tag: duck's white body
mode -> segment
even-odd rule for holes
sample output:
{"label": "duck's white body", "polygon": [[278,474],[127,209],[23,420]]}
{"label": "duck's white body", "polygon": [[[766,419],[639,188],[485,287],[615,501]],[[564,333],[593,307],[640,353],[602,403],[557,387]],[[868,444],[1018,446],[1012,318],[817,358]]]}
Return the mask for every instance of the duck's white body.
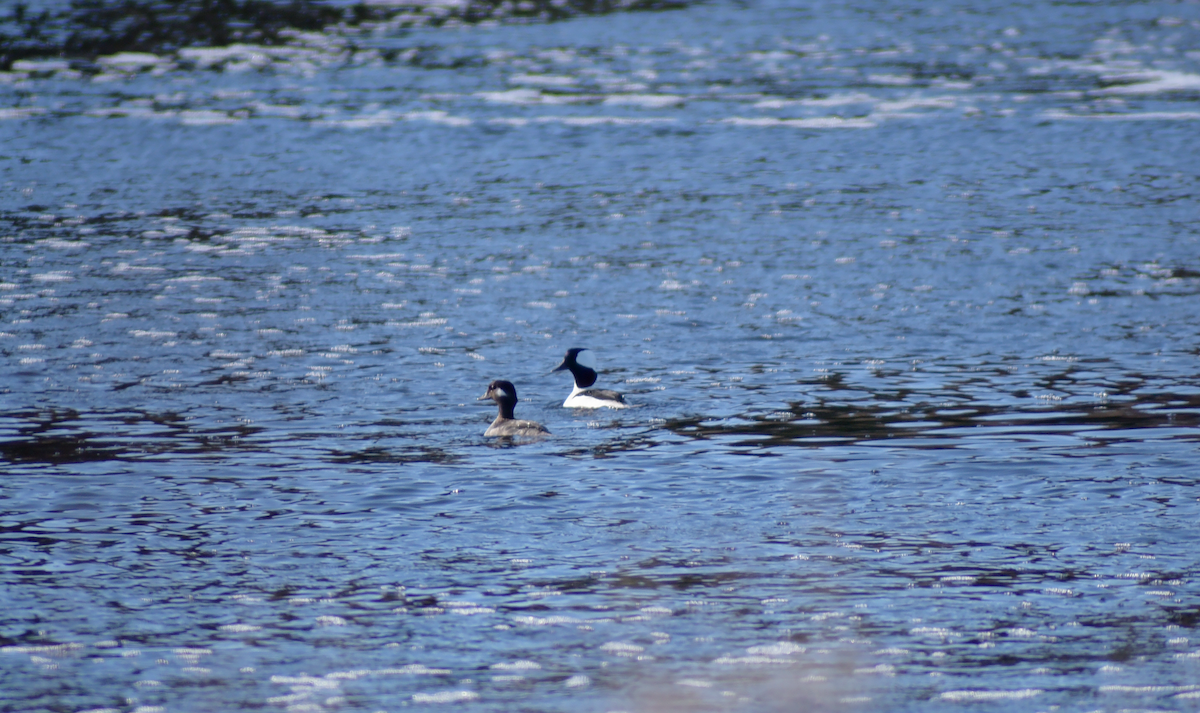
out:
{"label": "duck's white body", "polygon": [[612,390],[583,388],[575,385],[571,393],[562,405],[567,408],[606,408],[619,409],[626,408],[630,405],[625,402],[621,394]]}

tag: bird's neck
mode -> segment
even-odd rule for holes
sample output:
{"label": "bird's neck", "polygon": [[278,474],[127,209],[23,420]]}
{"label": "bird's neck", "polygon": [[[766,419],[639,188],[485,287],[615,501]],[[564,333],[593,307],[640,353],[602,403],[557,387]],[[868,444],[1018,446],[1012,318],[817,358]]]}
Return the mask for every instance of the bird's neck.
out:
{"label": "bird's neck", "polygon": [[569,367],[572,374],[577,388],[583,389],[593,386],[597,380],[597,371],[581,365],[576,364]]}
{"label": "bird's neck", "polygon": [[497,401],[498,409],[498,418],[511,420],[515,418],[514,412],[516,401],[502,400]]}

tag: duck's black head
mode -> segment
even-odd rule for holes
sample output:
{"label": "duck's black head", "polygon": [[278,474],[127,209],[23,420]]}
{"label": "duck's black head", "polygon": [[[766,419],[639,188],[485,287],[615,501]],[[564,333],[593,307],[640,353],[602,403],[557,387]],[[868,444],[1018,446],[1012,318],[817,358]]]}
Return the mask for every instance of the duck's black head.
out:
{"label": "duck's black head", "polygon": [[495,380],[490,383],[485,394],[477,399],[481,401],[491,399],[498,405],[500,418],[514,419],[514,407],[518,402],[516,388],[511,382],[504,380]]}
{"label": "duck's black head", "polygon": [[593,367],[594,363],[591,359],[590,349],[582,348],[572,348],[567,351],[562,363],[551,372],[568,370],[572,373],[576,385],[581,388],[587,388],[596,383],[597,373]]}
{"label": "duck's black head", "polygon": [[504,402],[515,404],[518,402],[517,392],[515,387],[511,382],[504,380],[495,380],[490,383],[487,390],[484,395],[476,400],[486,400],[490,399],[499,403]]}

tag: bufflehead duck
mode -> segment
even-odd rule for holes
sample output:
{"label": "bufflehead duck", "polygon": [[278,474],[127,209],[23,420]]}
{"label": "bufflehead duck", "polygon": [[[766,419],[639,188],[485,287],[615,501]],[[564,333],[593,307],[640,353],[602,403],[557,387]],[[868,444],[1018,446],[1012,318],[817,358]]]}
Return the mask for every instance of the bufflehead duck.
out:
{"label": "bufflehead duck", "polygon": [[490,383],[485,394],[477,399],[481,401],[491,399],[497,403],[499,411],[498,415],[484,434],[485,437],[501,437],[505,436],[530,437],[548,435],[549,431],[539,423],[527,420],[518,420],[514,418],[514,408],[518,402],[517,393],[515,387],[511,382],[503,380],[497,380]]}
{"label": "bufflehead duck", "polygon": [[570,370],[574,379],[574,388],[562,405],[568,408],[625,408],[629,406],[620,393],[610,390],[589,388],[598,380],[590,350],[583,348],[572,348],[567,350],[563,362],[551,372]]}

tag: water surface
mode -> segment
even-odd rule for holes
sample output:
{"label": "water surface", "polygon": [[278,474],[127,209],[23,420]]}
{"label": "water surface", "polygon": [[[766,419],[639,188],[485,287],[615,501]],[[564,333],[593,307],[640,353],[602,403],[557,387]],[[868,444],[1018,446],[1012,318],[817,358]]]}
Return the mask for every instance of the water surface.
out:
{"label": "water surface", "polygon": [[[0,76],[0,522],[4,612],[0,616],[0,688],[10,711],[394,710],[425,707],[488,711],[1196,710],[1200,705],[1197,443],[1200,439],[1200,215],[1196,210],[1200,93],[1200,10],[1176,3],[1005,4],[976,1],[941,6],[721,4],[528,25],[325,31],[273,48],[240,47],[101,59],[91,68],[23,64]],[[573,345],[595,350],[603,387],[620,389],[637,408],[600,414],[562,409],[570,379],[549,372]],[[518,416],[546,423],[554,438],[515,445],[481,437],[495,411],[474,401],[496,377],[518,385]]]}

